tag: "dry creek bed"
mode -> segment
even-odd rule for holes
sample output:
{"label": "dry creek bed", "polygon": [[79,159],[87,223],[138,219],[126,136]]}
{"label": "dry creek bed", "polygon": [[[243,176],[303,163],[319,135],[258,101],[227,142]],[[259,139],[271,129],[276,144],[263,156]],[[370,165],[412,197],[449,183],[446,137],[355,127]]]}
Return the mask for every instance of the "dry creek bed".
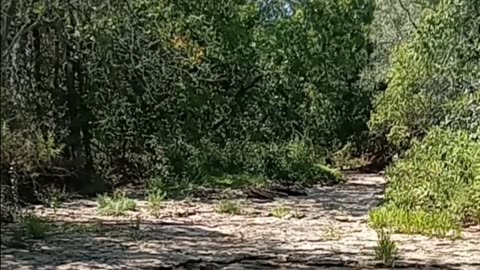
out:
{"label": "dry creek bed", "polygon": [[[2,226],[1,269],[206,269],[382,269],[373,259],[377,235],[366,223],[369,210],[379,204],[383,197],[384,177],[376,174],[349,173],[347,183],[329,187],[316,186],[308,189],[308,195],[284,198],[265,203],[244,200],[246,214],[233,216],[219,214],[214,211],[216,201],[166,201],[159,218],[149,215],[146,201],[137,201],[137,210],[124,217],[113,218],[98,215],[95,200],[76,200],[64,203],[54,213],[53,209],[38,207],[34,210],[38,215],[45,216],[66,224],[93,224],[89,228],[99,227],[102,231],[60,229],[43,239],[26,241],[12,245],[14,226]],[[467,228],[463,233],[462,239],[456,240],[431,238],[415,235],[392,235],[399,248],[395,269],[470,269],[480,270],[480,226]],[[273,209],[279,206],[290,208],[295,217],[277,218],[271,215]]]}

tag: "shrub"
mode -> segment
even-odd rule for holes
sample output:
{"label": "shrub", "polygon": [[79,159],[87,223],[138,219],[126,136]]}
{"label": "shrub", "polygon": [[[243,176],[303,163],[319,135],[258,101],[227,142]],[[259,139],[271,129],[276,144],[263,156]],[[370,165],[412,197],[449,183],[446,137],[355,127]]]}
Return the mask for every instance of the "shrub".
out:
{"label": "shrub", "polygon": [[59,207],[61,202],[65,201],[69,198],[69,194],[66,191],[65,186],[62,188],[57,187],[54,185],[45,185],[45,187],[42,187],[38,189],[36,193],[37,197],[43,204],[47,206],[55,209]]}
{"label": "shrub", "polygon": [[109,215],[116,216],[125,215],[127,211],[131,211],[135,210],[136,206],[135,201],[126,197],[125,193],[116,191],[112,197],[104,195],[99,197],[97,201],[99,210],[100,213],[104,215]]}
{"label": "shrub", "polygon": [[30,201],[36,197],[37,193],[35,182],[46,173],[49,179],[53,179],[58,175],[59,176],[65,172],[59,173],[51,168],[57,162],[63,150],[63,145],[57,143],[54,134],[51,132],[44,134],[33,125],[31,130],[11,129],[6,121],[2,121],[0,143],[0,147],[1,191],[1,211],[2,221],[13,221],[19,213],[19,200]]}
{"label": "shrub", "polygon": [[240,215],[242,212],[242,206],[238,203],[237,203],[230,201],[222,201],[216,206],[215,210],[217,213],[235,215]]}
{"label": "shrub", "polygon": [[165,193],[165,197],[168,189],[168,183],[163,179],[159,177],[155,177],[157,178],[152,178],[147,184],[147,189],[151,194],[152,192],[154,193],[158,192]]}
{"label": "shrub", "polygon": [[479,213],[480,204],[479,181],[477,167],[480,160],[480,142],[467,132],[459,131],[450,131],[437,128],[431,131],[425,139],[414,144],[404,158],[388,169],[387,176],[389,181],[386,196],[388,203],[395,207],[409,211],[423,211],[430,213],[448,212],[452,214],[456,220],[464,223],[471,222],[479,223],[480,219]]}
{"label": "shrub", "polygon": [[[462,1],[462,5],[455,1],[436,1],[433,8],[427,8],[423,9],[416,28],[412,33],[412,38],[395,49],[391,56],[391,68],[388,73],[388,87],[376,100],[370,121],[370,128],[373,133],[386,135],[389,142],[396,146],[399,150],[406,150],[416,138],[423,137],[432,127],[440,125],[457,129],[464,129],[472,131],[479,128],[478,111],[480,113],[478,80],[480,72],[477,57],[462,57],[466,55],[474,55],[480,52],[479,48],[472,40],[479,41],[478,29],[480,21],[476,19],[478,15],[478,1]],[[458,58],[458,61],[444,61],[451,57]]]}
{"label": "shrub", "polygon": [[331,156],[332,162],[335,168],[344,169],[351,169],[360,168],[366,166],[368,162],[367,158],[362,156],[358,157],[354,155],[356,151],[352,143],[346,143],[342,148],[335,152]]}

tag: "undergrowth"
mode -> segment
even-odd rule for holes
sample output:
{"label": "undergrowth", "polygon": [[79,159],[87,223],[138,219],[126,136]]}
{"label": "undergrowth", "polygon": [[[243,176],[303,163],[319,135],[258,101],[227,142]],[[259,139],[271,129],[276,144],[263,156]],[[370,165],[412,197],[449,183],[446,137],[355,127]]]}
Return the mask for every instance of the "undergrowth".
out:
{"label": "undergrowth", "polygon": [[181,165],[171,166],[171,171],[162,176],[153,177],[148,183],[147,189],[151,191],[160,190],[165,191],[167,197],[182,197],[189,196],[203,188],[226,189],[239,189],[247,187],[259,187],[268,188],[272,183],[284,181],[307,185],[321,183],[333,184],[344,180],[343,175],[337,170],[324,165],[324,154],[303,140],[295,140],[285,143],[253,143],[238,141],[228,141],[224,147],[220,147],[216,144],[208,141],[203,142],[201,146],[195,147],[187,147],[183,150],[188,153],[188,157],[183,157]]}
{"label": "undergrowth", "polygon": [[76,224],[76,223],[64,225],[63,228],[64,232],[88,233],[92,233],[99,234],[103,233],[107,231],[107,226],[103,225],[101,221],[96,221],[96,222],[81,224]]}
{"label": "undergrowth", "polygon": [[261,187],[265,187],[269,185],[270,181],[263,176],[243,174],[225,174],[220,176],[215,176],[209,177],[204,180],[204,186],[211,187],[234,188],[240,188],[250,186]]}
{"label": "undergrowth", "polygon": [[467,132],[438,129],[434,129],[423,140],[415,142],[405,156],[387,170],[388,187],[386,193],[386,205],[376,209],[370,213],[370,225],[375,228],[390,228],[397,232],[412,234],[421,234],[442,237],[458,237],[462,225],[480,224],[480,142]]}

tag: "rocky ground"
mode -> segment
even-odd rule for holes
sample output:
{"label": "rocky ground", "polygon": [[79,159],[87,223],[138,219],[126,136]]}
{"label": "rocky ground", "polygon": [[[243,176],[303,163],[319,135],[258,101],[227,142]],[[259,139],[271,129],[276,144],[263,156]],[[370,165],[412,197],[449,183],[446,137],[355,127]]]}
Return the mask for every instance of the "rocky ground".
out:
{"label": "rocky ground", "polygon": [[[373,248],[376,244],[377,234],[366,223],[369,210],[382,200],[384,181],[381,175],[349,173],[347,183],[331,187],[311,187],[306,196],[284,198],[265,203],[242,200],[245,214],[234,216],[219,214],[214,211],[216,201],[167,201],[158,218],[152,217],[147,210],[146,202],[139,200],[137,210],[125,217],[113,218],[98,215],[95,200],[77,200],[63,204],[56,210],[40,207],[34,208],[36,213],[53,219],[60,225],[44,239],[14,242],[13,226],[2,226],[1,269],[358,269],[381,268],[374,259]],[[456,240],[438,239],[419,236],[397,235],[391,237],[398,243],[399,251],[395,268],[409,269],[480,269],[480,227],[472,227],[464,230],[462,239]],[[280,206],[289,208],[291,214],[283,218],[272,217],[272,210]]]}

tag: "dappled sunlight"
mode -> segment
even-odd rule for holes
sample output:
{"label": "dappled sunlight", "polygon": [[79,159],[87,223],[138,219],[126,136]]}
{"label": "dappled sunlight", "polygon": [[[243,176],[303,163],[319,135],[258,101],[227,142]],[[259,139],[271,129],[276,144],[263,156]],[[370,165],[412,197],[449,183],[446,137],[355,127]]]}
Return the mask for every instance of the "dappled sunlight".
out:
{"label": "dappled sunlight", "polygon": [[[230,269],[224,267],[237,267],[241,269],[266,269],[270,267],[278,269],[307,269],[311,267],[353,267],[374,265],[373,252],[377,238],[375,232],[366,226],[367,211],[380,200],[374,196],[383,189],[383,178],[376,175],[349,175],[351,181],[329,188],[318,186],[310,188],[307,196],[282,198],[266,204],[244,203],[246,208],[256,209],[247,215],[215,214],[215,203],[167,201],[161,210],[163,214],[175,206],[195,209],[190,216],[180,217],[164,215],[160,218],[155,218],[142,211],[145,201],[137,201],[139,210],[123,217],[99,216],[93,201],[85,200],[66,202],[55,210],[37,206],[34,212],[42,216],[52,218],[58,226],[43,240],[25,240],[26,247],[19,249],[2,246],[2,269],[19,269],[33,267],[37,269],[67,269],[71,267],[78,269],[93,267],[105,269],[114,269],[116,265],[131,269],[145,269],[165,267],[176,269],[192,263],[210,265],[211,269]],[[396,264],[412,267],[429,266],[448,267],[458,265],[476,265],[472,255],[480,256],[479,241],[480,232],[466,232],[462,240],[453,241],[414,236],[393,235],[393,239],[399,244],[400,256]],[[275,218],[271,211],[277,207],[283,207],[293,211],[300,211],[306,215],[300,218]],[[5,236],[11,235],[13,226],[2,229]],[[366,200],[365,204],[355,204],[355,200]]]}

